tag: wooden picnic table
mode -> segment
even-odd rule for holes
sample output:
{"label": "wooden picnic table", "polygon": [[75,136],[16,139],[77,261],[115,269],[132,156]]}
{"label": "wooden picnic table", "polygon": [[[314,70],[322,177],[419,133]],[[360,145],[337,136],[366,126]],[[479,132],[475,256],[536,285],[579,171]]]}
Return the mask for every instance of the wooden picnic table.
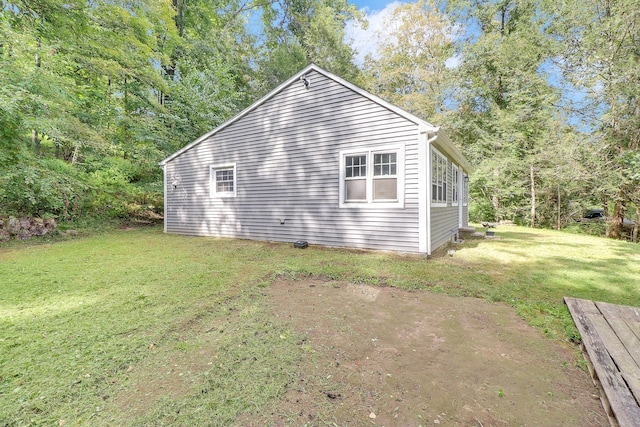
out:
{"label": "wooden picnic table", "polygon": [[565,297],[565,302],[581,335],[583,350],[594,382],[601,390],[601,399],[609,417],[612,426],[629,427],[640,427],[640,307],[624,306],[601,302]]}

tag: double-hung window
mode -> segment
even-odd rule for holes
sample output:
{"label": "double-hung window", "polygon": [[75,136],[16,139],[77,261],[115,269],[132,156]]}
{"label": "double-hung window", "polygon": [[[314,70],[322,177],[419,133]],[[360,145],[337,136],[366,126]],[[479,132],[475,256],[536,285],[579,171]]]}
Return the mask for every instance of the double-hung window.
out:
{"label": "double-hung window", "polygon": [[397,177],[397,152],[389,152],[387,153],[373,153],[374,162],[373,179],[373,201],[396,201],[398,192]]}
{"label": "double-hung window", "polygon": [[400,147],[393,147],[340,153],[340,207],[359,206],[376,207],[380,206],[391,207],[402,207],[404,200],[403,164],[404,150]]}
{"label": "double-hung window", "polygon": [[432,188],[432,200],[433,204],[442,205],[446,206],[447,202],[447,159],[432,147],[431,154],[431,164],[432,168],[431,172]]}
{"label": "double-hung window", "polygon": [[214,197],[236,197],[236,165],[235,164],[215,165],[210,167],[210,174],[211,196]]}
{"label": "double-hung window", "polygon": [[345,156],[345,201],[367,201],[367,194],[366,190],[367,184],[367,154],[357,154],[353,155]]}

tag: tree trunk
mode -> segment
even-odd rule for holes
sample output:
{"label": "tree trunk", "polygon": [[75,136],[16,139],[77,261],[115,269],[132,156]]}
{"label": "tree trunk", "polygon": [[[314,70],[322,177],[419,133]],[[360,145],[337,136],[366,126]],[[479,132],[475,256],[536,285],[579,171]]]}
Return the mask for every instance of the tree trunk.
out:
{"label": "tree trunk", "polygon": [[[107,101],[107,113],[110,117],[111,115],[111,78],[107,77],[106,95]],[[108,130],[110,129],[111,119],[110,119],[106,121],[107,129]]]}
{"label": "tree trunk", "polygon": [[72,157],[71,164],[75,164],[77,161],[79,153],[79,150],[80,146],[78,145],[76,145],[74,149]]}
{"label": "tree trunk", "polygon": [[33,148],[36,154],[39,155],[41,151],[41,144],[36,130],[32,128],[32,133],[31,138],[32,140]]}
{"label": "tree trunk", "polygon": [[530,224],[531,228],[535,228],[536,222],[535,223],[536,209],[536,203],[535,184],[535,180],[534,167],[533,163],[530,163],[530,177],[531,199],[531,215]]}
{"label": "tree trunk", "polygon": [[[491,197],[491,201],[494,214],[494,220],[500,220],[498,212],[499,206],[499,198],[497,194],[498,189],[496,184],[496,186],[493,190],[493,193]],[[497,183],[498,182],[499,172],[496,168],[493,173],[496,182]]]}
{"label": "tree trunk", "polygon": [[178,35],[182,38],[184,34],[184,14],[185,0],[173,0],[173,7],[176,12],[175,19],[176,28],[178,29]]}
{"label": "tree trunk", "polygon": [[557,187],[557,230],[561,230],[561,197],[560,184],[558,184]]}
{"label": "tree trunk", "polygon": [[[604,217],[607,222],[609,221],[608,196],[604,195],[603,195],[601,200],[602,202],[603,213]],[[607,225],[605,232],[605,237],[609,238],[610,236],[610,227]]]}
{"label": "tree trunk", "polygon": [[634,227],[633,226],[632,241],[635,243],[639,242],[638,241],[638,236],[640,229],[640,206],[636,203]]}
{"label": "tree trunk", "polygon": [[626,204],[623,196],[622,191],[620,191],[614,206],[614,211],[609,224],[609,230],[608,237],[615,239],[621,239],[623,236],[623,222],[626,208]]}

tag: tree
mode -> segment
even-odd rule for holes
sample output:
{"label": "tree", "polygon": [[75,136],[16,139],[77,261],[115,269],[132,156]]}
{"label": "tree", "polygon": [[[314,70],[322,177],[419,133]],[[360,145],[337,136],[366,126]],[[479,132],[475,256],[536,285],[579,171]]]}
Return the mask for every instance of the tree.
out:
{"label": "tree", "polygon": [[472,181],[472,189],[477,199],[490,203],[493,219],[527,219],[531,226],[536,226],[537,210],[536,188],[540,183],[540,154],[551,141],[558,141],[550,135],[549,124],[561,119],[555,112],[558,96],[557,91],[550,85],[544,69],[550,51],[548,41],[542,31],[547,18],[540,13],[534,0],[470,1],[462,0],[450,2],[450,13],[469,28],[475,29],[459,39],[462,62],[456,73],[458,86],[457,97],[458,110],[449,118],[455,124],[457,136],[464,142],[464,151],[478,166],[477,179]]}
{"label": "tree", "polygon": [[348,21],[362,19],[361,13],[347,0],[279,0],[264,5],[262,19],[264,27],[265,37],[262,47],[260,69],[265,72],[263,76],[262,93],[268,91],[300,69],[312,62],[355,83],[360,82],[360,72],[353,62],[354,51],[349,44],[345,42],[345,28]]}
{"label": "tree", "polygon": [[439,11],[433,0],[419,0],[415,3],[407,3],[398,6],[378,34],[380,48],[378,57],[367,57],[364,65],[367,88],[393,103],[421,117],[433,120],[435,115],[443,112],[445,99],[451,84],[450,71],[447,67],[447,62],[454,54],[454,26],[447,16]]}
{"label": "tree", "polygon": [[578,111],[592,131],[591,138],[594,151],[599,152],[599,163],[596,172],[601,183],[595,189],[601,196],[606,210],[609,199],[613,200],[614,208],[608,231],[609,237],[620,238],[623,234],[623,222],[627,201],[638,200],[638,189],[640,185],[640,61],[640,15],[636,2],[632,0],[595,0],[584,3],[575,1],[550,2],[545,6],[554,14],[548,32],[558,40],[560,62],[557,66],[563,70],[565,79],[586,94],[583,107]]}

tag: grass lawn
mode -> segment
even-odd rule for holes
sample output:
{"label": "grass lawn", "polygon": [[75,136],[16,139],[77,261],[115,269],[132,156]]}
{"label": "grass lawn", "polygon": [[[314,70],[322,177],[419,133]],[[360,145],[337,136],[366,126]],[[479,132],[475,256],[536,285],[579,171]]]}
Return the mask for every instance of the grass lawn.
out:
{"label": "grass lawn", "polygon": [[[307,349],[288,324],[275,322],[263,291],[278,277],[299,278],[311,276],[414,290],[423,289],[458,296],[473,296],[511,304],[520,315],[554,340],[575,341],[577,333],[561,298],[566,295],[627,305],[640,304],[640,245],[587,236],[515,227],[498,227],[499,240],[471,240],[459,247],[455,255],[427,260],[419,256],[322,248],[295,249],[285,244],[166,235],[158,228],[108,232],[52,243],[12,243],[0,245],[0,426],[45,425],[240,425],[239,416],[256,412],[282,395],[296,374],[296,363]],[[121,411],[131,381],[147,381],[151,388],[155,378],[173,372],[183,380],[166,389],[166,396],[150,407]],[[190,369],[183,369],[183,360],[190,360]]]}

